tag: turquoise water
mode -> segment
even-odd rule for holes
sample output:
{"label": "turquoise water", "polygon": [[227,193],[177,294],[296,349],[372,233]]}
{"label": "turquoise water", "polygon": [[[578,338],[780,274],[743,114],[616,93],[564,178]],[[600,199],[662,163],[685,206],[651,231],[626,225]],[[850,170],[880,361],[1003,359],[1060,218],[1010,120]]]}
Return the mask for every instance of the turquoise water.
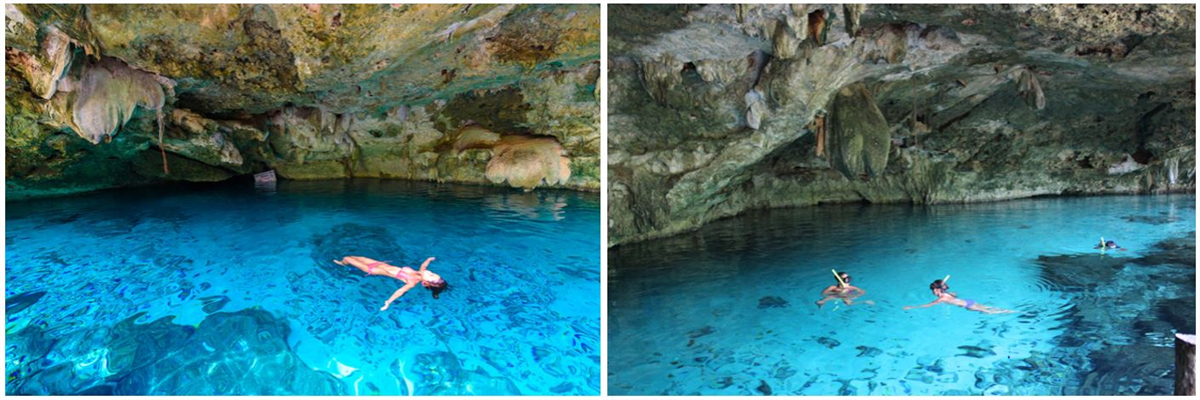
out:
{"label": "turquoise water", "polygon": [[[541,189],[530,193],[494,188],[371,180],[280,183],[275,191],[255,191],[250,183],[210,186],[159,187],[111,191],[64,198],[7,203],[6,240],[6,394],[259,394],[429,395],[434,394],[599,394],[599,195]],[[403,283],[331,263],[331,259],[354,254],[415,266],[430,255],[438,258],[429,266],[451,284],[438,301],[422,288],[415,288],[382,313],[378,308]]]}
{"label": "turquoise water", "polygon": [[[866,205],[825,206],[759,211],[713,223],[695,232],[663,240],[619,246],[609,251],[609,394],[948,395],[1172,394],[1173,390],[1173,332],[1195,333],[1195,197],[1190,195],[1034,199],[983,204],[922,207]],[[987,315],[947,305],[904,311],[901,307],[932,302],[928,284],[947,275],[952,292],[986,305],[1016,310],[1013,314]],[[818,310],[819,291],[835,282],[830,269],[848,272],[867,294],[852,306],[833,302]],[[1102,253],[1092,248],[1102,235],[1129,249]]]}

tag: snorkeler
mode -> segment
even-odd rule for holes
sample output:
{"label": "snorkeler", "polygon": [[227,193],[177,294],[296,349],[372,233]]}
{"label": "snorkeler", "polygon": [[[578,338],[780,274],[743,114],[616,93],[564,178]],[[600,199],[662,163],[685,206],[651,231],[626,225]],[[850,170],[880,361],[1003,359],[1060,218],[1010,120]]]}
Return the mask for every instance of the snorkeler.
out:
{"label": "snorkeler", "polygon": [[[839,282],[835,285],[831,285],[822,291],[823,300],[815,301],[819,308],[823,306],[828,301],[840,299],[847,305],[852,305],[855,298],[862,297],[866,293],[864,289],[850,285],[851,278],[850,275],[844,272],[839,273],[835,272],[835,277]],[[866,304],[875,304],[871,301],[867,301]]]}
{"label": "snorkeler", "polygon": [[1096,249],[1107,250],[1114,249],[1124,251],[1126,249],[1117,245],[1115,242],[1111,240],[1105,241],[1102,236],[1098,245],[1093,248]]}
{"label": "snorkeler", "polygon": [[953,293],[949,292],[949,287],[941,278],[930,284],[929,288],[938,299],[930,303],[919,306],[906,306],[903,310],[909,310],[915,308],[924,308],[932,306],[939,303],[944,303],[962,307],[969,310],[992,314],[1013,313],[1015,311],[979,304],[972,300],[966,300],[960,299]]}
{"label": "snorkeler", "polygon": [[360,256],[347,256],[340,260],[332,260],[336,263],[343,266],[348,265],[355,267],[365,272],[369,275],[385,275],[405,282],[405,285],[393,293],[380,310],[387,310],[391,303],[419,284],[432,292],[433,298],[438,299],[441,292],[448,288],[447,282],[438,275],[427,269],[429,264],[436,258],[431,257],[424,261],[419,270],[415,270],[407,266],[397,267],[383,262]]}

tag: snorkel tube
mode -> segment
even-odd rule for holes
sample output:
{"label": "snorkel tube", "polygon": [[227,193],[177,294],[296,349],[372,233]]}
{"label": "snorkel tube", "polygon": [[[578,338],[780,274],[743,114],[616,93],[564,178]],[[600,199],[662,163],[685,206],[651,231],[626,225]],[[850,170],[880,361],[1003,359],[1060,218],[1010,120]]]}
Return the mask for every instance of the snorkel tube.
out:
{"label": "snorkel tube", "polygon": [[847,286],[838,273],[833,269],[831,269],[831,271],[835,276],[840,285],[840,287],[844,287],[843,288]]}
{"label": "snorkel tube", "polygon": [[[949,287],[946,282],[950,279],[950,275],[948,274],[941,280],[939,281],[941,282],[940,287],[938,290],[940,290],[944,293],[948,293]],[[934,284],[931,284],[931,289],[933,289],[933,286],[937,284],[938,281],[935,281]]]}

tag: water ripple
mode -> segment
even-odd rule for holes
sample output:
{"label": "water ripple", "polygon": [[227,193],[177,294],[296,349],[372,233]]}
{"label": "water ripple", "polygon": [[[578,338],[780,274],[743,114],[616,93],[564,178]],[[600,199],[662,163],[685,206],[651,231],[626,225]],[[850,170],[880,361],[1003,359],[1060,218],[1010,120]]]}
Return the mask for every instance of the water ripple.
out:
{"label": "water ripple", "polygon": [[[1123,196],[1111,197],[1039,199],[994,203],[927,207],[848,205],[755,211],[713,223],[694,232],[660,240],[622,245],[609,251],[609,394],[841,395],[1116,394],[1170,394],[1171,385],[1161,372],[1173,362],[1165,347],[1172,331],[1194,326],[1194,208],[1194,196]],[[950,274],[951,291],[981,304],[1015,310],[1014,314],[986,315],[943,305],[906,311],[900,307],[931,302],[928,283]],[[835,283],[829,269],[850,273],[867,294],[851,305],[836,301],[817,309],[821,290]],[[1091,248],[1100,235],[1114,239],[1130,250],[1102,253]],[[1170,218],[1128,218],[1132,215],[1154,216],[1171,210]]]}
{"label": "water ripple", "polygon": [[[6,240],[7,394],[307,394],[599,394],[599,200],[594,194],[541,190],[529,193],[492,188],[357,179],[351,182],[280,182],[275,193],[264,195],[233,185],[102,192],[86,195],[8,204]],[[329,259],[355,253],[414,266],[431,254],[439,258],[432,267],[452,284],[436,302],[422,289],[415,289],[382,314],[378,306],[402,283],[333,264]]]}

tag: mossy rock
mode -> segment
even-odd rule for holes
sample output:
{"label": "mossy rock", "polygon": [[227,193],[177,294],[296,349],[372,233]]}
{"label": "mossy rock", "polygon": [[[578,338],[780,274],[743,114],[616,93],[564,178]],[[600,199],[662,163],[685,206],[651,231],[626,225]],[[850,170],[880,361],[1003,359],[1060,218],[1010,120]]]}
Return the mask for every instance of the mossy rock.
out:
{"label": "mossy rock", "polygon": [[338,160],[329,160],[325,161],[312,161],[300,164],[281,164],[274,167],[277,173],[282,177],[287,179],[302,180],[327,179],[347,177],[347,170],[345,164]]}
{"label": "mossy rock", "polygon": [[862,83],[855,83],[842,88],[832,101],[829,118],[828,143],[832,166],[849,179],[855,179],[863,176],[872,178],[882,174],[887,165],[890,142],[889,128],[886,120],[874,101],[870,93]]}

